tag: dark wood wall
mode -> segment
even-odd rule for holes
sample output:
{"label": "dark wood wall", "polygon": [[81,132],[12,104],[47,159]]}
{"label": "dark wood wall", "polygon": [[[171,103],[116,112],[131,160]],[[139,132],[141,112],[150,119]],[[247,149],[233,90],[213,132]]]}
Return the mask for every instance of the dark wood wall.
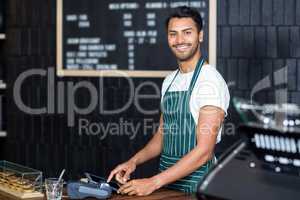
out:
{"label": "dark wood wall", "polygon": [[[6,111],[8,137],[2,143],[2,155],[4,159],[27,165],[42,170],[47,177],[57,175],[62,168],[66,168],[68,178],[75,178],[85,171],[89,171],[104,176],[118,163],[125,160],[145,145],[151,136],[151,131],[140,129],[136,137],[132,139],[127,135],[118,136],[110,134],[102,139],[101,135],[79,135],[78,119],[87,119],[91,122],[100,123],[104,125],[114,122],[118,123],[121,118],[135,125],[143,124],[146,119],[158,122],[159,114],[143,115],[133,104],[124,112],[113,115],[99,113],[99,105],[88,115],[75,114],[75,126],[68,127],[67,100],[64,104],[65,108],[63,113],[57,113],[58,105],[54,100],[56,112],[35,115],[26,113],[16,105],[16,100],[13,95],[17,80],[21,74],[31,69],[38,69],[48,71],[55,66],[56,52],[56,13],[54,0],[8,0],[6,7],[6,28],[7,40],[0,41],[2,64],[1,74],[7,83],[8,87],[6,94]],[[256,94],[256,98],[264,102],[272,102],[275,98],[274,72],[288,65],[288,80],[287,84],[289,101],[299,103],[300,95],[300,29],[300,13],[295,11],[300,9],[300,2],[296,0],[218,0],[218,69],[230,85],[231,96],[236,96],[248,98],[253,87],[258,81],[267,76],[271,76],[271,87]],[[24,103],[34,108],[42,107],[47,105],[47,94],[49,90],[47,76],[31,76],[22,83],[21,96]],[[123,106],[129,94],[129,86],[127,80],[122,78],[105,78],[101,86],[104,90],[104,101],[100,104],[109,110]],[[74,84],[89,80],[99,91],[99,78],[62,78],[54,77],[54,84],[49,87],[54,88],[55,98],[59,97],[57,87],[59,83],[67,87],[68,81]],[[156,172],[157,159],[137,169],[136,176],[149,176]],[[88,91],[80,88],[75,94],[75,101],[78,106],[84,107],[89,104],[90,98]],[[225,134],[233,134],[229,130],[231,123],[238,124],[238,119],[231,106],[225,129]],[[221,151],[233,142],[239,134],[234,131],[233,135],[225,135],[223,141],[219,146]],[[153,109],[159,107],[159,99],[141,101],[144,109]],[[155,94],[152,87],[142,89],[142,94]],[[163,79],[147,79],[160,87]],[[136,87],[143,83],[146,79],[133,79]],[[67,89],[62,96],[68,99]]]}

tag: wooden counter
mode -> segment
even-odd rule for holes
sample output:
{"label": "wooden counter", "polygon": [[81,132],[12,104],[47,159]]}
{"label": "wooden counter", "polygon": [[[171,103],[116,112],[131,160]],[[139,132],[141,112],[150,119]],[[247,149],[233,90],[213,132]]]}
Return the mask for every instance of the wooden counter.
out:
{"label": "wooden counter", "polygon": [[132,199],[137,200],[175,200],[194,200],[196,199],[195,195],[190,195],[180,192],[175,191],[173,190],[161,189],[148,196],[139,197],[137,196],[127,196],[115,195],[110,199],[123,200],[128,200]]}
{"label": "wooden counter", "polygon": [[[140,197],[136,196],[118,195],[114,195],[109,199],[116,200],[160,200],[196,200],[196,199],[195,195],[190,195],[180,192],[172,190],[162,189],[159,190],[148,196],[144,196]],[[15,200],[16,198],[11,197],[0,193],[0,200]],[[69,198],[65,196],[64,195],[63,200],[68,200]],[[95,198],[89,198],[85,200],[95,200]],[[34,200],[38,200],[36,197]],[[45,197],[43,200],[46,199]]]}

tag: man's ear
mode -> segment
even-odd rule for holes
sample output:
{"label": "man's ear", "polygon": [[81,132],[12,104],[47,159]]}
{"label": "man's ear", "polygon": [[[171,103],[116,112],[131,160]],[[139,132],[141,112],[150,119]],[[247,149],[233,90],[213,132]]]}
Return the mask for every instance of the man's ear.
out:
{"label": "man's ear", "polygon": [[203,36],[204,38],[203,34],[204,34],[202,29],[199,33],[199,42],[203,42]]}

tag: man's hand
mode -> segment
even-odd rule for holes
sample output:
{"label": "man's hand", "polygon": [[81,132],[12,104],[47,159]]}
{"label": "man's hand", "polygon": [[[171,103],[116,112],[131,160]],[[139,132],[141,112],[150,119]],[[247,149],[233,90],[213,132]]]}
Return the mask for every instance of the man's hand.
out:
{"label": "man's hand", "polygon": [[143,179],[138,179],[132,180],[128,182],[119,188],[118,193],[131,195],[144,196],[151,194],[151,193],[160,188],[159,183],[159,181],[154,178],[147,178]]}
{"label": "man's hand", "polygon": [[136,163],[134,161],[130,160],[126,162],[119,165],[113,170],[111,172],[107,180],[107,182],[110,182],[113,177],[115,176],[115,178],[119,183],[124,184],[130,179],[130,174],[135,171],[136,167]]}

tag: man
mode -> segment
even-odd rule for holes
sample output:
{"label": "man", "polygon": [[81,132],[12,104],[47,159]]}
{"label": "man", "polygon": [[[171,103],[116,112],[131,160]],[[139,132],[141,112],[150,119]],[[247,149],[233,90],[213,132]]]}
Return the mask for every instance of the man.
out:
{"label": "man", "polygon": [[[214,150],[215,145],[220,139],[221,126],[223,122],[229,103],[229,94],[228,89],[224,80],[214,67],[208,65],[201,55],[200,45],[203,41],[202,20],[200,14],[195,10],[185,6],[177,8],[173,14],[166,20],[166,24],[168,39],[168,44],[177,60],[179,68],[165,78],[162,88],[162,114],[160,120],[160,127],[148,144],[128,161],[117,166],[109,175],[108,182],[115,176],[116,180],[122,184],[118,192],[124,194],[141,196],[150,194],[154,191],[164,186],[190,193],[196,191],[197,184],[208,171],[215,161]],[[143,179],[138,179],[129,181],[129,176],[136,168],[136,166],[160,155],[160,173],[152,177]]]}

